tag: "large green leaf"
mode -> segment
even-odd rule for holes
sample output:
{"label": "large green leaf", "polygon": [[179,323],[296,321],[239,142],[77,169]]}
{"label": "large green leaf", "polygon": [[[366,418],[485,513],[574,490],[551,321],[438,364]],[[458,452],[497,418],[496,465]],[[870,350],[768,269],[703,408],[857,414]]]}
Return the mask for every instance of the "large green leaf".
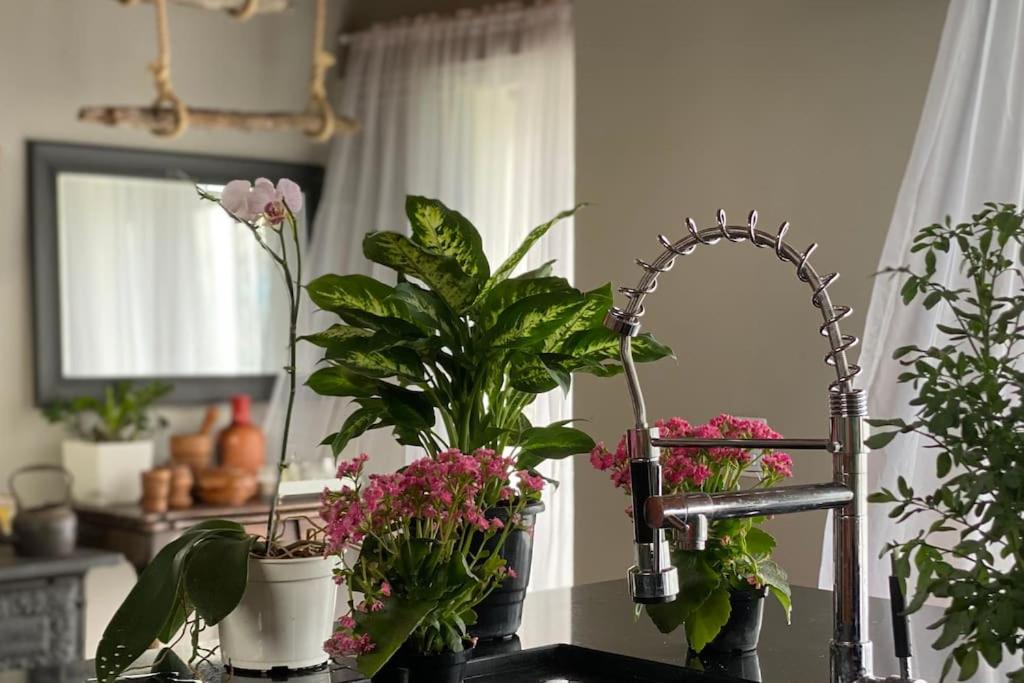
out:
{"label": "large green leaf", "polygon": [[758,569],[760,576],[783,608],[787,619],[788,624],[791,619],[791,590],[788,581],[788,577],[786,573],[777,563],[772,560],[767,560],[760,563]]}
{"label": "large green leaf", "polygon": [[520,391],[537,394],[545,393],[559,387],[564,391],[568,391],[571,383],[571,376],[566,368],[556,359],[528,352],[514,352],[510,358],[509,379],[511,386]]}
{"label": "large green leaf", "polygon": [[329,443],[336,459],[351,440],[376,427],[383,426],[380,420],[382,411],[378,408],[373,408],[364,406],[359,408],[349,415],[339,431],[325,438],[323,444]]}
{"label": "large green leaf", "polygon": [[383,382],[380,388],[380,396],[392,423],[409,429],[420,430],[430,429],[435,423],[435,405],[424,392],[414,391]]}
{"label": "large green leaf", "polygon": [[691,649],[699,653],[719,633],[721,629],[728,621],[731,611],[728,586],[724,585],[718,585],[701,605],[690,612],[685,621],[685,627],[688,643]]}
{"label": "large green leaf", "polygon": [[163,548],[144,570],[131,590],[106,627],[96,652],[96,674],[100,683],[108,683],[114,680],[143,653],[159,635],[169,633],[168,623],[178,619],[184,599],[183,582],[185,569],[192,546],[201,540],[214,536],[245,535],[244,530],[239,524],[225,520],[208,520],[194,526]]}
{"label": "large green leaf", "polygon": [[605,315],[614,302],[610,283],[584,294],[584,303],[562,322],[544,342],[544,351],[557,351],[561,350],[566,341],[579,332],[592,329],[603,329],[603,320]]}
{"label": "large green leaf", "polygon": [[372,336],[373,332],[356,327],[340,324],[334,324],[323,331],[299,337],[300,340],[307,341],[317,346],[325,348],[335,343],[355,337],[367,337]]}
{"label": "large green leaf", "polygon": [[752,526],[747,532],[745,536],[745,541],[747,552],[754,557],[766,557],[770,555],[776,546],[776,541],[769,533],[756,526]]}
{"label": "large green leaf", "polygon": [[566,279],[558,277],[543,277],[527,279],[512,278],[504,281],[495,286],[486,296],[480,298],[473,308],[474,318],[478,326],[483,330],[488,330],[495,324],[502,312],[512,305],[521,300],[533,295],[552,292],[565,292],[578,295],[579,291],[573,288]]}
{"label": "large green leaf", "polygon": [[450,209],[438,200],[411,195],[406,198],[405,208],[412,227],[413,240],[430,251],[454,258],[464,273],[481,282],[486,281],[490,274],[489,264],[483,249],[482,240],[478,230],[460,213]]}
{"label": "large green leaf", "polygon": [[401,234],[392,232],[369,233],[363,240],[363,250],[366,257],[373,261],[389,267],[400,273],[417,278],[435,292],[457,313],[462,313],[474,301],[480,290],[480,282],[467,275],[454,258],[428,251]]}
{"label": "large green leaf", "polygon": [[386,342],[376,338],[354,338],[332,345],[327,349],[326,358],[334,364],[339,365],[359,374],[373,378],[383,378],[395,376],[410,381],[419,381],[423,379],[424,369],[419,356],[414,350],[401,346],[389,346]]}
{"label": "large green leaf", "polygon": [[484,288],[485,293],[495,286],[509,277],[536,242],[548,232],[550,228],[560,221],[573,215],[585,204],[581,203],[569,210],[563,211],[547,222],[540,225],[531,230],[521,244],[499,267],[490,278]]}
{"label": "large green leaf", "polygon": [[701,606],[722,582],[721,578],[705,559],[702,552],[692,551],[674,551],[671,556],[679,574],[680,591],[676,599],[670,603],[644,606],[646,611],[661,633],[669,633],[685,622],[691,612]]}
{"label": "large green leaf", "polygon": [[341,275],[327,274],[310,281],[306,288],[311,300],[321,309],[337,313],[347,310],[358,311],[384,318],[396,318],[412,322],[407,309],[404,304],[390,296],[393,292],[394,288],[371,277],[360,274]]}
{"label": "large green leaf", "polygon": [[517,459],[517,467],[521,469],[533,469],[543,461],[551,459],[560,459],[568,456],[591,451],[596,445],[590,436],[578,429],[559,425],[545,427],[533,427],[524,431],[516,444],[522,449]]}
{"label": "large green leaf", "polygon": [[[439,331],[444,338],[449,339],[457,336],[456,328],[464,324],[437,294],[409,282],[402,282],[397,285],[392,296],[404,302],[418,322],[421,328],[433,331]],[[467,332],[462,336],[468,336]]]}
{"label": "large green leaf", "polygon": [[190,554],[185,573],[185,587],[188,597],[196,612],[209,625],[216,625],[239,604],[245,591],[248,572],[248,558],[254,539],[247,534],[242,533],[236,536],[211,536],[196,543]]}
{"label": "large green leaf", "polygon": [[[602,326],[579,331],[567,339],[560,350],[567,355],[580,359],[599,361],[619,359],[619,347],[621,336]],[[650,333],[642,333],[631,340],[632,357],[637,362],[652,362],[668,356],[674,356],[671,348],[658,342]]]}
{"label": "large green leaf", "polygon": [[539,347],[554,332],[567,323],[584,304],[583,296],[578,293],[552,292],[526,297],[503,311],[485,338],[485,343],[491,346],[528,346]]}
{"label": "large green leaf", "polygon": [[437,601],[418,600],[408,600],[396,596],[384,600],[383,609],[376,612],[354,612],[358,630],[369,635],[375,647],[370,653],[357,657],[356,666],[364,676],[372,677],[385,665],[419,625],[427,614],[437,606]]}
{"label": "large green leaf", "polygon": [[327,367],[316,370],[308,379],[306,383],[317,394],[328,396],[349,397],[368,397],[376,395],[379,382],[342,367]]}

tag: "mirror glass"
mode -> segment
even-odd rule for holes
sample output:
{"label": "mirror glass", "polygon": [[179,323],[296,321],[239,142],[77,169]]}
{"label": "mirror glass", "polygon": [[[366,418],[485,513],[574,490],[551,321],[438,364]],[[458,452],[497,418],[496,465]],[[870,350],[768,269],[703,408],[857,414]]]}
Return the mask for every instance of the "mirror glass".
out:
{"label": "mirror glass", "polygon": [[[175,179],[61,171],[56,174],[56,200],[61,366],[66,379],[272,375],[285,364],[288,309],[282,276],[245,227],[234,222],[215,204],[199,200],[193,182]],[[205,184],[204,188],[219,192],[221,185]]]}

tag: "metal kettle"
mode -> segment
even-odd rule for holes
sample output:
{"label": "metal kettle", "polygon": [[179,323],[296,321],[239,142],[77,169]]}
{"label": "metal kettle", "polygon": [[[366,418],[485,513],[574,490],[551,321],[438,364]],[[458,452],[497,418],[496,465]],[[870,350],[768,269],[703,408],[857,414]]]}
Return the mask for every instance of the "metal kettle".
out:
{"label": "metal kettle", "polygon": [[[27,557],[63,557],[73,554],[77,539],[77,517],[71,506],[71,493],[72,477],[69,472],[62,467],[55,465],[40,464],[23,467],[11,474],[8,483],[10,492],[14,498],[17,509],[12,525],[16,555]],[[16,480],[23,474],[43,471],[59,473],[63,480],[64,494],[62,500],[29,508],[24,506],[15,486]]]}

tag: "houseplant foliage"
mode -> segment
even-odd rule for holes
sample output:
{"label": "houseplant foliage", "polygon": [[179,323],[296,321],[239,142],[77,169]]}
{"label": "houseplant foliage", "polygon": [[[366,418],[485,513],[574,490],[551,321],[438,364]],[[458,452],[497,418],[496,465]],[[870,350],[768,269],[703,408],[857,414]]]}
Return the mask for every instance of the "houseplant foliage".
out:
{"label": "houseplant foliage", "polygon": [[[905,543],[889,543],[884,552],[895,551],[897,574],[905,580],[916,570],[916,587],[907,611],[914,612],[931,596],[948,600],[943,616],[930,627],[940,631],[934,648],[953,648],[943,670],[943,679],[956,661],[962,681],[972,678],[982,659],[995,667],[1006,653],[1014,654],[1024,648],[1024,425],[1022,354],[1024,302],[1021,262],[1024,258],[1024,214],[1010,204],[988,204],[968,222],[953,225],[950,220],[925,227],[916,235],[910,252],[922,254],[923,269],[892,268],[885,271],[907,277],[901,293],[905,306],[916,302],[928,309],[943,305],[952,315],[952,324],[936,326],[943,337],[935,346],[905,345],[893,354],[903,368],[898,380],[912,385],[918,395],[910,402],[916,412],[912,420],[872,420],[873,425],[884,428],[866,443],[880,449],[902,433],[918,434],[934,454],[938,488],[919,492],[900,476],[896,491],[885,489],[871,496],[874,502],[895,504],[889,514],[900,521],[917,517],[927,528]],[[944,285],[939,263],[955,257],[969,286],[955,289]],[[1024,668],[1010,674],[1013,681],[1024,681]]]}
{"label": "houseplant foliage", "polygon": [[484,448],[467,455],[453,448],[416,461],[394,474],[361,477],[366,455],[341,463],[338,473],[347,483],[338,491],[325,492],[323,510],[329,549],[337,554],[343,563],[335,576],[349,591],[349,613],[338,621],[334,635],[325,643],[325,650],[336,656],[357,655],[357,665],[364,675],[373,676],[404,646],[411,655],[435,655],[462,651],[470,639],[468,629],[475,619],[474,607],[501,583],[509,571],[499,552],[512,527],[486,512],[500,503],[510,505],[512,521],[531,500],[539,499],[545,480],[521,470],[517,474],[518,492],[509,487],[516,461]]}
{"label": "houseplant foliage", "polygon": [[[672,543],[672,561],[679,571],[680,591],[676,600],[665,604],[644,606],[645,611],[663,634],[684,625],[689,647],[698,653],[713,641],[728,621],[731,613],[730,596],[734,592],[767,589],[785,610],[788,620],[791,607],[790,591],[786,573],[771,557],[775,544],[774,538],[762,528],[764,516],[744,519],[714,520],[710,523],[706,549],[702,551],[683,550]],[[741,489],[743,473],[755,474],[751,488],[769,488],[792,475],[792,461],[788,453],[732,448],[663,448],[660,455],[666,494],[733,491]],[[741,419],[723,414],[702,425],[692,425],[678,417],[656,422],[662,438],[682,438],[777,439],[781,436],[761,421]],[[607,471],[614,485],[631,495],[630,464],[623,437],[613,454],[600,444],[591,452],[591,463],[598,470]]]}
{"label": "houseplant foliage", "polygon": [[[559,221],[572,215],[577,209],[565,211],[530,232],[520,247],[495,269],[488,262],[479,232],[464,216],[433,199],[409,195],[405,209],[412,228],[411,238],[396,232],[368,233],[362,245],[368,259],[397,271],[398,283],[393,286],[363,275],[325,275],[310,282],[308,292],[316,306],[336,314],[342,321],[305,338],[324,348],[326,365],[311,376],[308,383],[319,394],[352,398],[358,407],[339,429],[325,440],[337,456],[352,439],[371,429],[391,428],[400,443],[424,448],[432,456],[454,447],[467,454],[484,447],[502,454],[517,450],[519,468],[532,469],[544,460],[588,452],[594,445],[589,436],[566,423],[533,426],[523,412],[538,395],[557,388],[568,389],[573,371],[608,376],[619,373],[618,337],[601,326],[603,316],[613,303],[610,284],[585,293],[552,274],[552,263],[513,277],[513,273],[531,248]],[[636,360],[651,361],[670,355],[671,351],[646,333],[633,340]]]}
{"label": "houseplant foliage", "polygon": [[174,386],[165,382],[155,381],[136,387],[132,382],[116,382],[106,387],[102,398],[84,396],[64,401],[57,401],[44,407],[43,413],[50,422],[64,424],[73,435],[85,441],[96,442],[115,442],[130,441],[147,438],[157,429],[166,425],[166,421],[161,417],[152,415],[151,408],[154,403],[171,391]]}
{"label": "houseplant foliage", "polygon": [[208,520],[189,528],[183,535],[163,548],[146,568],[105,629],[96,654],[96,673],[100,683],[113,681],[156,640],[167,643],[189,636],[193,651],[189,664],[213,654],[199,646],[199,637],[204,629],[222,622],[237,607],[245,594],[251,558],[315,557],[323,554],[324,543],[308,538],[286,546],[278,542],[277,504],[282,471],[286,464],[288,436],[295,387],[294,366],[297,337],[295,327],[300,305],[301,259],[296,214],[302,210],[302,190],[291,180],[281,179],[276,186],[263,177],[254,184],[239,179],[228,184],[220,197],[199,189],[202,199],[218,202],[231,217],[246,227],[279,269],[286,281],[290,304],[289,351],[289,399],[278,466],[278,476],[265,536],[254,536],[231,520]]}

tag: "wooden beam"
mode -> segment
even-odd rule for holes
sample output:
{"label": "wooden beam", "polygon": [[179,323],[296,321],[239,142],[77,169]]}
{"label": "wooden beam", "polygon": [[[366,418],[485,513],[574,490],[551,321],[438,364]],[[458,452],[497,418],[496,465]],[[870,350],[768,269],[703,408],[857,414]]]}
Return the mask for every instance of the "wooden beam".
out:
{"label": "wooden beam", "polygon": [[[313,135],[321,130],[323,122],[319,114],[302,112],[250,112],[204,109],[188,107],[188,127],[212,129],[230,129],[251,132],[263,132],[287,130],[298,130],[308,135]],[[143,128],[156,133],[168,133],[175,128],[175,117],[173,110],[148,107],[118,106],[92,106],[80,108],[78,115],[80,121],[116,126]],[[359,130],[359,123],[347,117],[335,117],[335,134],[350,134]]]}
{"label": "wooden beam", "polygon": [[[230,12],[236,12],[246,5],[246,0],[169,0],[170,2],[189,7],[208,10]],[[259,0],[254,13],[277,13],[288,9],[291,0]],[[150,4],[153,0],[141,0]],[[117,0],[117,1],[125,4],[125,0]]]}

